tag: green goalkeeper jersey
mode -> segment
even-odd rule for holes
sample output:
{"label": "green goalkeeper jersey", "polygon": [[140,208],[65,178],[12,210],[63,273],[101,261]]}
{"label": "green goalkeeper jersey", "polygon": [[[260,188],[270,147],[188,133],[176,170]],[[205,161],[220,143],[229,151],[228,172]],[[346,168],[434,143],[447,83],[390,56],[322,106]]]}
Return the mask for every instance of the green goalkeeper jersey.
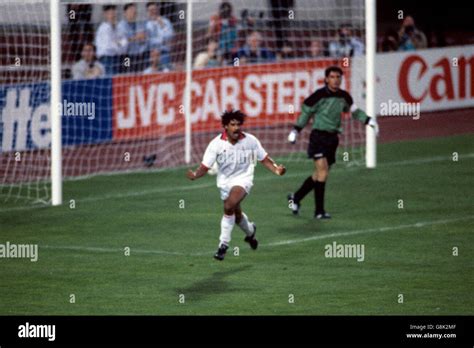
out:
{"label": "green goalkeeper jersey", "polygon": [[368,123],[369,117],[364,111],[355,107],[352,98],[349,93],[341,89],[333,93],[327,86],[317,90],[311,95],[305,99],[302,107],[302,111],[295,125],[295,129],[299,131],[304,128],[310,119],[314,117],[312,128],[317,130],[342,133],[341,122],[341,114],[344,112],[352,112],[352,119],[357,119],[364,123]]}

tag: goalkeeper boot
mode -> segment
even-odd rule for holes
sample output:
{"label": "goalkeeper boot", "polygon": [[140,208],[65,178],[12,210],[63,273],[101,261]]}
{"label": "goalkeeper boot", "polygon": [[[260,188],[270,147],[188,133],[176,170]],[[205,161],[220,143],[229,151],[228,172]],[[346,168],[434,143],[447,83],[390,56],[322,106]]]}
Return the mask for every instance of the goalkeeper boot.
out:
{"label": "goalkeeper boot", "polygon": [[244,241],[250,244],[251,249],[256,250],[258,246],[258,242],[256,238],[255,239],[256,231],[256,226],[253,222],[252,224],[254,228],[254,233],[250,236],[245,237]]}
{"label": "goalkeeper boot", "polygon": [[291,212],[295,215],[297,215],[299,214],[300,204],[299,202],[295,202],[294,198],[294,194],[292,192],[290,195],[289,193],[287,197],[289,205],[287,206],[293,211]]}
{"label": "goalkeeper boot", "polygon": [[329,213],[323,212],[315,212],[314,217],[316,219],[331,219],[331,215]]}
{"label": "goalkeeper boot", "polygon": [[220,261],[224,260],[225,255],[228,248],[228,246],[224,244],[222,244],[218,249],[215,255],[214,254],[214,258]]}

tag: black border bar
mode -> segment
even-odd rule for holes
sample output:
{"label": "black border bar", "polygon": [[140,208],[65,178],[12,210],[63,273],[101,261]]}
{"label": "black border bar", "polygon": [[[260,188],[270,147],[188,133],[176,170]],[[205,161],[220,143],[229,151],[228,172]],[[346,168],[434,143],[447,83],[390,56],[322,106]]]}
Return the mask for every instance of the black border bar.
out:
{"label": "black border bar", "polygon": [[[385,344],[394,345],[405,344],[415,346],[423,345],[427,346],[440,345],[474,347],[474,316],[260,316],[78,316],[0,316],[0,347],[5,348],[15,345],[23,345],[47,346],[61,344],[144,344],[148,343],[187,344],[217,344],[221,340],[229,344],[255,343],[260,344],[282,343],[287,344],[303,343],[316,344]],[[37,325],[55,325],[55,340],[51,342],[46,338],[19,338],[19,326],[27,323]],[[432,334],[455,334],[456,338],[434,338]],[[428,334],[422,338],[407,338],[407,334]]]}

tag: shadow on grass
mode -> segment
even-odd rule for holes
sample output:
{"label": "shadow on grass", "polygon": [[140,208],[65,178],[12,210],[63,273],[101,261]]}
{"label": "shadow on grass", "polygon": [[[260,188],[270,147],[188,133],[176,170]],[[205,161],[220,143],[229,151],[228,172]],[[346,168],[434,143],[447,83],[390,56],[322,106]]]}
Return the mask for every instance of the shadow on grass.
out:
{"label": "shadow on grass", "polygon": [[207,296],[239,291],[246,290],[241,288],[231,288],[225,278],[231,275],[239,273],[247,270],[253,266],[249,265],[244,265],[237,268],[230,269],[230,270],[214,272],[213,274],[206,278],[192,284],[186,288],[178,289],[178,293],[186,294],[186,298],[193,300],[199,300]]}

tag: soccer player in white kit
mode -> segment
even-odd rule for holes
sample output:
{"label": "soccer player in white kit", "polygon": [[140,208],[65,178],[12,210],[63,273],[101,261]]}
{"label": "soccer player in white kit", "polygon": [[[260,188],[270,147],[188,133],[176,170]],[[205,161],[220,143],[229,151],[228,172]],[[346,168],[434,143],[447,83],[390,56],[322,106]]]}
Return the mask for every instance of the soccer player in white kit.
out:
{"label": "soccer player in white kit", "polygon": [[287,171],[283,165],[277,165],[268,155],[257,138],[251,134],[242,132],[241,128],[246,116],[240,110],[224,112],[221,118],[224,131],[210,142],[206,150],[201,164],[195,171],[189,170],[186,175],[190,180],[194,180],[205,175],[212,166],[217,162],[217,186],[220,190],[220,194],[224,204],[224,214],[221,221],[221,230],[219,247],[213,258],[223,261],[231,239],[231,233],[235,223],[246,233],[245,242],[249,243],[253,250],[257,249],[258,243],[256,237],[256,227],[254,223],[249,221],[248,217],[242,210],[240,204],[249,192],[253,185],[254,169],[257,161],[261,162],[265,167],[275,174],[281,176]]}

